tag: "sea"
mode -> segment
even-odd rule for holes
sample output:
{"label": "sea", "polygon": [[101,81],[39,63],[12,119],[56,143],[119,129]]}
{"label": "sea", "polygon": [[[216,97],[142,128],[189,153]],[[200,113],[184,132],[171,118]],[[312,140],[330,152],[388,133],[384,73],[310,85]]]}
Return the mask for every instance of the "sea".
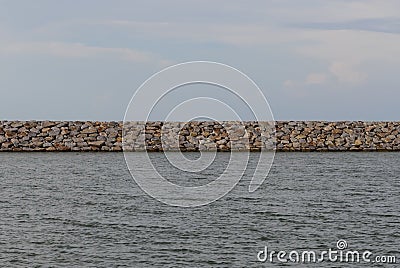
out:
{"label": "sea", "polygon": [[[274,161],[267,177],[257,190],[250,192],[248,187],[257,163],[258,153],[251,153],[248,168],[235,187],[220,199],[198,207],[182,207],[168,205],[147,194],[132,177],[122,153],[69,152],[55,153],[0,153],[0,267],[249,267],[372,267],[398,267],[400,260],[400,152],[338,152],[276,153]],[[216,179],[226,167],[231,153],[218,153],[214,163],[206,171],[188,174],[168,165],[168,160],[163,153],[138,153],[133,153],[139,164],[143,157],[149,157],[156,167],[162,167],[160,173],[173,183],[185,185],[204,185]],[[198,153],[183,153],[189,159],[197,159]],[[350,258],[354,252],[358,252],[359,260]]]}

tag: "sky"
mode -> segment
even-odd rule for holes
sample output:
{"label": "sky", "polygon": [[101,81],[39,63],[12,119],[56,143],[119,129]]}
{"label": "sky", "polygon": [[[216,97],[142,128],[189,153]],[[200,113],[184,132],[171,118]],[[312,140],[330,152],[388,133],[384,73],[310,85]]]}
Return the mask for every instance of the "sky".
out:
{"label": "sky", "polygon": [[[171,65],[196,60],[220,62],[238,69],[254,80],[266,97],[276,120],[364,120],[368,121],[389,120],[398,121],[400,117],[400,1],[396,0],[259,0],[248,1],[212,0],[171,0],[167,1],[97,0],[76,1],[66,0],[0,0],[0,120],[123,120],[127,106],[137,88],[152,75]],[[196,96],[205,96],[214,90],[211,85],[181,87],[181,91],[171,100],[190,98],[190,91]],[[215,95],[227,100],[232,99],[215,89]],[[205,107],[192,107],[201,110]]]}

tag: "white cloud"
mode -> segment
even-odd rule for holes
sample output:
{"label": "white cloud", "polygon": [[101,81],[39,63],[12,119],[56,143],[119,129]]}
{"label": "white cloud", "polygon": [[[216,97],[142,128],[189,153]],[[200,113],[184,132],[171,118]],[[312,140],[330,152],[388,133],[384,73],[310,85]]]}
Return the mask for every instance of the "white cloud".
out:
{"label": "white cloud", "polygon": [[287,88],[291,88],[296,86],[296,83],[292,80],[285,80],[283,84],[284,87]]}
{"label": "white cloud", "polygon": [[[258,2],[251,6],[242,6],[236,3],[224,9],[223,3],[214,3],[217,7],[234,12],[242,12],[237,20],[232,21],[214,18],[190,20],[186,14],[184,23],[177,18],[169,18],[164,21],[155,19],[138,21],[113,19],[107,20],[86,19],[66,21],[59,23],[51,23],[46,27],[38,28],[32,32],[43,37],[51,37],[55,34],[81,29],[85,29],[81,34],[92,32],[92,30],[107,29],[104,33],[121,33],[132,38],[149,40],[149,42],[161,42],[167,39],[187,44],[199,42],[212,42],[256,49],[261,53],[269,49],[268,45],[279,45],[285,53],[296,53],[306,60],[318,60],[330,67],[325,70],[312,73],[305,77],[303,81],[295,83],[310,84],[320,84],[335,81],[352,84],[359,83],[365,80],[367,75],[360,70],[375,60],[380,63],[389,62],[400,63],[400,58],[393,55],[400,55],[400,34],[353,30],[339,30],[309,29],[289,27],[304,22],[330,22],[363,19],[399,17],[400,1],[394,0],[386,0],[308,1],[301,3],[294,3],[290,0]],[[46,42],[28,43],[23,42],[0,48],[0,52],[11,53],[43,53],[66,57],[95,57],[104,56],[139,62],[147,62],[156,61],[163,66],[173,63],[147,52],[124,48],[112,48],[89,46],[79,43]],[[178,11],[190,7],[190,5],[175,5]],[[244,15],[254,15],[252,20],[241,21]]]}
{"label": "white cloud", "polygon": [[400,62],[400,57],[393,57],[393,55],[400,55],[400,35],[387,33],[347,30],[309,30],[302,32],[302,35],[305,40],[312,40],[313,42],[296,48],[297,52],[303,55],[323,60],[352,62],[357,63],[368,60],[379,60]]}
{"label": "white cloud", "polygon": [[357,85],[363,82],[367,79],[367,74],[364,73],[357,70],[355,66],[350,63],[335,61],[330,64],[329,69],[325,72],[311,73],[306,76],[303,80],[297,81],[289,79],[283,82],[283,86],[286,88],[303,88],[310,85],[320,85],[327,84],[334,85],[340,83],[350,85]]}
{"label": "white cloud", "polygon": [[323,73],[310,73],[306,78],[305,84],[322,84],[326,82],[327,80],[327,75]]}
{"label": "white cloud", "polygon": [[5,44],[0,44],[0,54],[6,55],[21,54],[43,54],[68,58],[82,58],[105,57],[110,57],[116,59],[141,63],[152,62],[158,62],[162,65],[166,64],[167,60],[159,59],[152,53],[126,48],[118,48],[102,47],[90,46],[79,43],[48,42],[10,42]]}
{"label": "white cloud", "polygon": [[329,65],[328,70],[323,71],[335,80],[341,83],[356,85],[366,81],[366,79],[378,75],[375,73],[367,73],[367,69],[374,63],[384,66],[386,64],[391,64],[400,65],[400,57],[395,56],[400,54],[400,35],[387,33],[362,31],[344,30],[309,30],[300,33],[304,38],[311,41],[303,45],[299,45],[294,48],[296,52],[308,58],[319,60]]}
{"label": "white cloud", "polygon": [[291,90],[295,89],[299,91],[305,92],[304,90],[306,86],[315,85],[319,85],[326,84],[330,75],[326,73],[311,73],[307,75],[304,79],[305,80],[297,80],[289,79],[284,81],[283,83],[283,87]]}
{"label": "white cloud", "polygon": [[[278,44],[284,42],[291,42],[297,39],[297,29],[284,29],[267,24],[253,24],[236,22],[232,23],[220,22],[216,23],[211,21],[189,22],[185,23],[177,22],[164,22],[117,20],[104,20],[100,21],[81,22],[89,27],[98,25],[118,31],[124,31],[129,36],[144,37],[142,36],[158,39],[169,39],[177,41],[192,42],[214,42],[232,45],[258,46],[266,44]],[[59,31],[59,29],[51,29],[51,31]]]}
{"label": "white cloud", "polygon": [[166,38],[177,41],[192,42],[213,42],[238,46],[247,47],[251,49],[257,48],[263,50],[266,45],[280,45],[289,51],[311,58],[330,62],[337,61],[345,61],[358,63],[371,60],[379,60],[400,62],[400,57],[393,57],[393,55],[400,55],[400,35],[380,32],[352,30],[333,30],[290,28],[278,26],[271,24],[237,24],[200,22],[184,23],[186,24],[176,23],[148,22],[127,21],[109,20],[111,21],[92,22],[93,25],[97,23],[106,27],[116,27],[125,31],[127,35],[146,36],[153,39],[158,39],[162,40]]}
{"label": "white cloud", "polygon": [[364,73],[357,71],[352,65],[344,63],[345,62],[333,62],[329,68],[331,73],[337,78],[339,82],[349,83],[356,84],[360,83],[366,80],[368,76]]}
{"label": "white cloud", "polygon": [[272,17],[276,20],[292,23],[310,22],[311,19],[314,22],[338,22],[348,20],[379,18],[399,17],[400,3],[398,0],[366,0],[322,1],[318,0],[312,1],[304,1],[278,0],[276,5],[272,5],[266,1],[264,2],[266,7],[263,9],[263,13],[268,17]]}

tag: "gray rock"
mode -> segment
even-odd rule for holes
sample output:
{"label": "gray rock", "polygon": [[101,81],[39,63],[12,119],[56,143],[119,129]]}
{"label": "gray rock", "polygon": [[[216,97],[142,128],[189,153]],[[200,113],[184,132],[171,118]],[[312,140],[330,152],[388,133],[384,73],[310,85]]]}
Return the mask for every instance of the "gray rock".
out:
{"label": "gray rock", "polygon": [[87,143],[89,144],[87,145],[98,147],[100,147],[106,143],[103,141],[92,141]]}

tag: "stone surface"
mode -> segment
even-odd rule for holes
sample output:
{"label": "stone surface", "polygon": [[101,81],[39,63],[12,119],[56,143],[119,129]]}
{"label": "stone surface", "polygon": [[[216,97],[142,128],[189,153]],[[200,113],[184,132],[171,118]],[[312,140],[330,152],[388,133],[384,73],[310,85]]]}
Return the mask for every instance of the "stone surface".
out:
{"label": "stone surface", "polygon": [[122,124],[122,122],[58,121],[0,121],[0,151],[119,151],[123,149],[135,151],[160,151],[167,150],[196,151],[200,150],[211,151],[239,151],[243,150],[258,151],[262,149],[273,150],[275,144],[277,151],[388,151],[400,151],[400,122],[380,122],[342,121],[338,122],[310,121],[244,122],[235,122],[231,121],[221,122],[202,121],[185,123],[181,122],[132,122]]}

